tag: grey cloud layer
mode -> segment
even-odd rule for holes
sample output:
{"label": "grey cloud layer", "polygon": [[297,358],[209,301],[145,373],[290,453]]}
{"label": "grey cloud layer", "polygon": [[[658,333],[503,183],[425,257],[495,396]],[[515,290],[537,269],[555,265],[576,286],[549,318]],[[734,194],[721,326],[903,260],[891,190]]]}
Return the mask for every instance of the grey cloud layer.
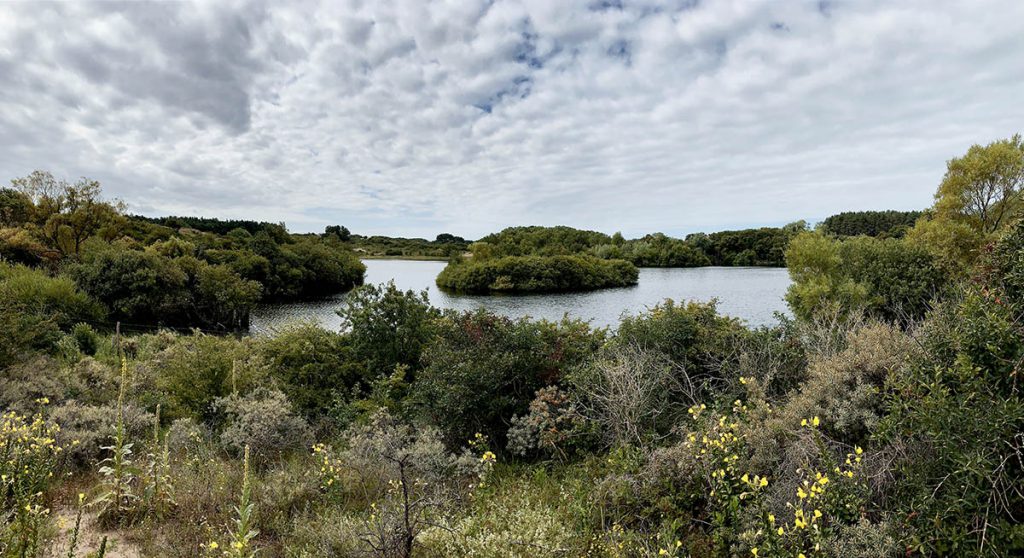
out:
{"label": "grey cloud layer", "polygon": [[67,176],[92,175],[138,211],[154,214],[182,213],[284,220],[295,230],[313,230],[337,221],[361,232],[432,235],[445,230],[472,237],[509,224],[566,224],[637,234],[659,230],[677,233],[818,218],[843,209],[924,207],[941,176],[944,161],[970,146],[1024,129],[1024,45],[1019,30],[1024,4],[1011,1],[958,2],[612,1],[434,2],[390,1],[37,4],[0,4],[0,177],[15,177],[42,167]]}

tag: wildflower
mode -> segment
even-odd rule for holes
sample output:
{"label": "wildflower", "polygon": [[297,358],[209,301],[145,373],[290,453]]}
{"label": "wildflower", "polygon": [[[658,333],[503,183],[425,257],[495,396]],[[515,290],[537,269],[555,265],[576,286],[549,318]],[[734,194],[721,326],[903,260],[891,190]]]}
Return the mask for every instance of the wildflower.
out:
{"label": "wildflower", "polygon": [[215,541],[211,541],[208,546],[210,549],[214,550],[218,548],[219,546],[219,544]]}
{"label": "wildflower", "polygon": [[812,423],[814,427],[818,427],[820,423],[819,417],[818,416],[814,416],[812,420]]}
{"label": "wildflower", "polygon": [[773,514],[769,513],[768,515],[768,519],[769,523],[774,525],[775,521],[775,517]]}
{"label": "wildflower", "polygon": [[863,449],[861,447],[857,446],[855,448],[855,452],[857,455],[861,455],[863,453]]}
{"label": "wildflower", "polygon": [[756,557],[757,555],[758,557],[758,549],[759,548],[755,547],[751,549],[751,554]]}
{"label": "wildflower", "polygon": [[807,493],[801,488],[797,488],[797,495],[800,499],[804,499],[807,497]]}
{"label": "wildflower", "polygon": [[481,462],[486,463],[492,463],[496,461],[496,457],[494,453],[490,451],[486,451],[481,457]]}
{"label": "wildflower", "polygon": [[777,530],[778,535],[781,536],[785,534],[785,532],[784,528],[780,526]]}
{"label": "wildflower", "polygon": [[744,385],[746,385],[748,381],[746,378],[741,376],[739,379],[740,383]]}
{"label": "wildflower", "polygon": [[662,548],[659,551],[659,555],[663,556],[667,556],[669,553],[666,549]]}

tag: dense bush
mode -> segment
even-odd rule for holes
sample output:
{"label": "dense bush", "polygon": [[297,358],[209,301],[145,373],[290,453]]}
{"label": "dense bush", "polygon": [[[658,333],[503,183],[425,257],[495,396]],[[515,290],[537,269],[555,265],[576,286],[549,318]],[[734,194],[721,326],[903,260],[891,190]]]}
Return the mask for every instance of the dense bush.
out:
{"label": "dense bush", "polygon": [[908,321],[922,318],[933,299],[946,285],[946,276],[932,255],[922,247],[903,240],[860,237],[839,241],[817,233],[805,233],[793,239],[786,254],[788,269],[793,282],[785,297],[799,318],[808,319],[819,313],[842,309],[855,312],[864,311],[888,320]]}
{"label": "dense bush", "polygon": [[272,457],[277,457],[288,452],[308,448],[311,442],[311,433],[307,424],[295,414],[285,394],[277,390],[259,388],[244,395],[233,395],[217,399],[214,403],[218,410],[226,416],[225,425],[220,435],[221,445],[239,457],[247,447],[257,463],[264,463]]}
{"label": "dense bush", "polygon": [[257,349],[265,363],[269,373],[299,412],[308,419],[313,419],[324,415],[338,404],[347,402],[355,389],[364,385],[366,381],[366,371],[364,363],[354,355],[351,336],[329,331],[312,324],[298,323],[277,332],[272,336],[258,341]]}
{"label": "dense bush", "polygon": [[453,291],[471,293],[532,293],[578,291],[635,285],[638,277],[638,270],[631,264],[623,260],[603,260],[586,256],[508,256],[492,259],[450,262],[437,277],[437,286]]}
{"label": "dense bush", "polygon": [[355,357],[366,363],[367,370],[371,377],[389,376],[398,365],[418,370],[422,352],[434,335],[434,323],[439,315],[437,310],[429,305],[426,292],[401,291],[390,282],[382,286],[368,285],[356,290],[345,299],[345,306],[338,312],[348,330],[351,346]]}
{"label": "dense bush", "polygon": [[479,432],[491,437],[501,448],[513,416],[524,414],[538,389],[555,384],[568,371],[579,365],[600,346],[602,334],[590,330],[584,323],[572,321],[556,323],[515,320],[482,311],[461,313],[449,312],[439,321],[437,337],[424,354],[425,365],[414,382],[414,395],[425,416],[440,428],[449,444],[458,445]]}

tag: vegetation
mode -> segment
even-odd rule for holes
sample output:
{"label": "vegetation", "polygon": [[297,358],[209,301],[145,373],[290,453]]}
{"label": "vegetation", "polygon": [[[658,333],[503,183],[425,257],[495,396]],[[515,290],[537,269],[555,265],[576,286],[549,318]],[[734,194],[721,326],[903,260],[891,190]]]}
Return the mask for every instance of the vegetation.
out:
{"label": "vegetation", "polygon": [[475,254],[470,261],[454,260],[437,276],[437,284],[441,288],[459,292],[484,294],[489,293],[521,293],[578,291],[635,285],[639,276],[635,266],[623,260],[606,260],[585,256],[503,256],[485,260]]}
{"label": "vegetation", "polygon": [[[0,189],[0,258],[6,261],[0,276],[6,289],[35,289],[37,293],[11,292],[1,295],[6,299],[37,306],[58,298],[65,301],[56,325],[65,330],[79,320],[108,328],[117,320],[136,326],[158,325],[228,330],[247,329],[250,310],[260,301],[322,296],[342,292],[362,283],[365,267],[345,244],[337,238],[301,237],[289,234],[282,224],[183,217],[151,218],[125,215],[120,202],[103,200],[99,183],[86,179],[73,183],[57,179],[47,172],[39,171],[12,181],[12,188]],[[58,290],[79,291],[73,308],[69,297],[55,295]]]}
{"label": "vegetation", "polygon": [[854,236],[888,237],[899,238],[905,235],[923,213],[919,211],[890,211],[874,211],[844,212],[829,217],[822,222],[821,227],[824,232],[841,237]]}
{"label": "vegetation", "polygon": [[[1024,408],[1019,374],[1024,355],[1024,225],[1016,208],[993,228],[968,204],[957,210],[933,207],[903,239],[799,231],[786,253],[795,284],[788,298],[795,316],[755,330],[718,313],[714,303],[664,302],[605,331],[571,319],[556,323],[431,308],[423,295],[388,286],[359,288],[346,300],[343,331],[331,332],[303,323],[267,339],[162,331],[122,335],[78,325],[70,315],[100,306],[67,278],[9,263],[3,269],[0,374],[0,557],[29,557],[119,549],[146,556],[364,556],[397,557],[487,556],[958,557],[1009,557],[1024,554]],[[972,230],[959,252],[933,230]],[[495,255],[492,259],[577,257],[578,255]],[[970,152],[986,160],[988,146]]]}

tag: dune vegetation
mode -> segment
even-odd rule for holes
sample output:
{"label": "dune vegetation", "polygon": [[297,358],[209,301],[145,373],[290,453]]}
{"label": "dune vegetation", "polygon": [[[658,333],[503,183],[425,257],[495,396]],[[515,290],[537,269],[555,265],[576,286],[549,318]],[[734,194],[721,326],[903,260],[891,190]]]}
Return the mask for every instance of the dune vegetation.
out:
{"label": "dune vegetation", "polygon": [[[0,276],[0,556],[446,557],[803,557],[866,558],[911,556],[1006,557],[1024,554],[1024,400],[1020,391],[1024,346],[1024,226],[1021,221],[1024,144],[1018,136],[977,147],[950,161],[934,203],[903,235],[839,236],[828,230],[794,231],[784,253],[794,283],[787,297],[793,316],[755,330],[718,313],[714,303],[666,301],[607,330],[569,319],[551,322],[431,308],[424,293],[402,292],[392,284],[357,287],[346,299],[341,332],[300,323],[266,338],[164,330],[119,335],[104,325],[114,316],[143,316],[166,307],[144,298],[212,272],[254,298],[288,292],[307,266],[277,266],[291,255],[336,250],[330,240],[296,240],[243,229],[205,233],[141,223],[104,208],[126,230],[150,231],[150,235],[95,232],[79,243],[73,230],[8,221],[11,209],[39,208],[42,199],[4,193],[5,259]],[[214,320],[225,311],[218,289],[182,288],[191,295],[183,321]],[[494,254],[494,260],[567,256]],[[240,261],[266,262],[248,275]]]}

